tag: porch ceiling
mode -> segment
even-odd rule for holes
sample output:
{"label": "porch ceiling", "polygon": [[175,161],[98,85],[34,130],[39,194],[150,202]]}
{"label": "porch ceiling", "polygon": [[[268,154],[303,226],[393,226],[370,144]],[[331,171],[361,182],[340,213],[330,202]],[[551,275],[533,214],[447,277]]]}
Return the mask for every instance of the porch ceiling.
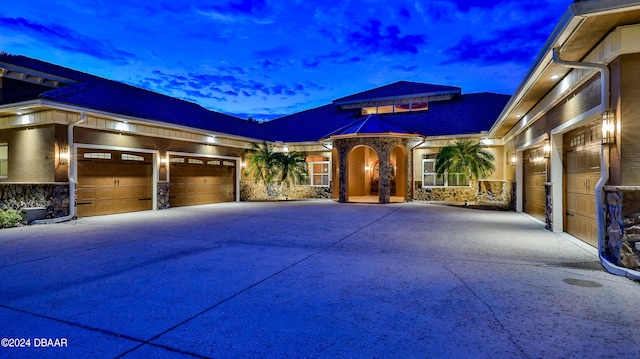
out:
{"label": "porch ceiling", "polygon": [[[567,12],[564,17],[539,54],[536,60],[514,94],[490,132],[492,137],[503,137],[552,90],[562,78],[572,70],[553,63],[551,54],[554,47],[560,47],[562,59],[569,61],[581,61],[611,32],[620,26],[635,24],[640,22],[640,9],[636,9],[640,3],[627,1],[627,8],[633,5],[634,9],[620,13],[621,9],[608,9],[604,12],[590,9],[595,5],[584,3],[575,3]],[[557,79],[552,79],[551,75],[558,75]]]}

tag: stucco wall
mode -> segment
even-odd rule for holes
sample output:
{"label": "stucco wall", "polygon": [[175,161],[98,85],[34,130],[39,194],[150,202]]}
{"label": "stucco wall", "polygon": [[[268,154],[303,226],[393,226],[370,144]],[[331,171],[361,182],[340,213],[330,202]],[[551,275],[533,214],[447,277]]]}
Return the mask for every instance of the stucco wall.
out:
{"label": "stucco wall", "polygon": [[8,178],[0,179],[0,182],[55,182],[55,164],[56,160],[55,149],[55,125],[46,125],[48,126],[30,127],[9,129],[0,131],[0,143],[8,143]]}

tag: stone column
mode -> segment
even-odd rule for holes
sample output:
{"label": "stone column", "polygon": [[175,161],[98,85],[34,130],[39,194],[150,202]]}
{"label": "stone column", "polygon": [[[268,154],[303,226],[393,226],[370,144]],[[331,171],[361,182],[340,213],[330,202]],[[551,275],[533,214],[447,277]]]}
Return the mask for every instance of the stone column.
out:
{"label": "stone column", "polygon": [[[350,148],[343,145],[337,147],[339,158],[339,177],[338,181],[339,189],[339,202],[346,203],[348,199],[347,194],[347,177],[348,173],[347,166],[347,161],[348,155]],[[335,147],[338,144],[334,144]]]}
{"label": "stone column", "polygon": [[383,204],[390,203],[390,198],[391,184],[390,180],[391,168],[390,157],[391,153],[389,146],[382,146],[378,149],[379,165],[379,203]]}

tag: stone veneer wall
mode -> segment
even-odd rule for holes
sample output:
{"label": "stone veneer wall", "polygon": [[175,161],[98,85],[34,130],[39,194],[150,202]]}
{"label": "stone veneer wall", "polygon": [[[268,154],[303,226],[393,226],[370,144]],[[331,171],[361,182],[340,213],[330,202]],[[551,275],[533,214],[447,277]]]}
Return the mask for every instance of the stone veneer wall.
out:
{"label": "stone veneer wall", "polygon": [[67,216],[69,213],[69,183],[28,184],[14,184],[8,183],[6,184],[0,184],[0,209],[4,210],[11,209],[18,211],[26,207],[43,207],[47,209],[47,218],[53,218]]}
{"label": "stone veneer wall", "polygon": [[169,202],[169,196],[170,182],[169,182],[161,181],[163,182],[158,182],[157,187],[157,210],[166,209],[170,207]]}
{"label": "stone veneer wall", "polygon": [[605,191],[605,254],[611,262],[619,266],[636,270],[640,270],[640,250],[637,248],[640,241],[640,187],[614,187],[606,186]]}
{"label": "stone veneer wall", "polygon": [[252,180],[242,180],[240,186],[240,201],[247,201],[277,200],[288,199],[331,199],[331,187],[297,186],[289,188],[279,185],[270,185],[268,189],[263,183],[259,182],[257,183]]}
{"label": "stone veneer wall", "polygon": [[422,188],[420,182],[416,182],[414,199],[424,201],[432,201],[456,203],[502,204],[508,206],[510,209],[515,210],[515,182],[507,181],[478,181],[478,193],[471,187],[444,187]]}

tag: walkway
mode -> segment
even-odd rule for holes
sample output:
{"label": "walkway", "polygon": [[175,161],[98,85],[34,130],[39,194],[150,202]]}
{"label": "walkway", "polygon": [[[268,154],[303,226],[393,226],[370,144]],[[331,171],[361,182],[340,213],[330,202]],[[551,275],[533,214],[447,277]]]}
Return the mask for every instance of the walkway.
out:
{"label": "walkway", "polygon": [[520,213],[492,212],[414,203],[380,205],[342,204],[331,201],[232,203],[88,218],[63,224],[0,230],[0,338],[29,338],[30,348],[0,347],[1,358],[184,358],[201,357],[232,358],[344,358],[557,358],[640,357],[640,305],[640,286],[627,279],[608,274],[599,267],[594,250],[563,236],[546,231],[541,224]]}

